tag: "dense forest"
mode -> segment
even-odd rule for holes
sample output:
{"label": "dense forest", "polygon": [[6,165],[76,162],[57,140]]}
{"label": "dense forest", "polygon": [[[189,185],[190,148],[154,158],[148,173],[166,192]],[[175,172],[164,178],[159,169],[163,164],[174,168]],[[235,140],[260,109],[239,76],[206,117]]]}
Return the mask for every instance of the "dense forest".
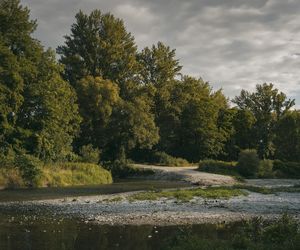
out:
{"label": "dense forest", "polygon": [[230,161],[237,160],[240,151],[244,149],[256,149],[260,159],[278,159],[284,161],[300,161],[300,112],[294,109],[295,101],[288,99],[286,95],[269,83],[258,84],[254,93],[243,89],[240,94],[231,100],[224,95],[221,89],[215,91],[210,84],[202,79],[182,74],[182,67],[174,49],[161,42],[145,48],[138,48],[132,34],[126,30],[124,22],[111,14],[95,10],[88,14],[79,11],[69,33],[64,37],[65,42],[55,50],[47,49],[33,36],[38,22],[30,19],[30,9],[21,5],[19,0],[0,0],[0,156],[2,169],[12,164],[17,167],[26,165],[23,176],[33,176],[37,170],[32,162],[37,161],[47,164],[69,162],[105,162],[128,159],[138,162],[152,162],[158,153],[183,158],[191,162],[198,162],[205,159],[214,159]]}

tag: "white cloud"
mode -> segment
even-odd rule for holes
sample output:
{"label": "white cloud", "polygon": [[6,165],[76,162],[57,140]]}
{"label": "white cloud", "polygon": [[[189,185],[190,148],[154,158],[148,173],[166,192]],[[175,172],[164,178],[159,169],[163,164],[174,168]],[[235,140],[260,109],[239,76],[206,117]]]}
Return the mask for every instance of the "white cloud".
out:
{"label": "white cloud", "polygon": [[100,9],[104,12],[110,11],[115,15],[123,19],[128,29],[135,37],[140,49],[161,40],[177,50],[177,55],[181,60],[184,73],[202,77],[216,87],[222,87],[225,93],[231,97],[237,94],[242,88],[253,90],[256,84],[266,82],[272,82],[290,96],[297,98],[300,105],[300,82],[299,78],[300,60],[300,18],[299,14],[300,8],[300,2],[296,0],[190,0],[183,1],[179,0],[113,0],[109,1],[101,0],[68,0],[63,1],[55,0],[48,1],[32,0],[22,0],[32,11],[32,16],[38,19],[39,26],[36,35],[46,46],[56,47],[63,43],[63,35],[68,34],[76,12],[80,9],[88,12],[95,8]]}

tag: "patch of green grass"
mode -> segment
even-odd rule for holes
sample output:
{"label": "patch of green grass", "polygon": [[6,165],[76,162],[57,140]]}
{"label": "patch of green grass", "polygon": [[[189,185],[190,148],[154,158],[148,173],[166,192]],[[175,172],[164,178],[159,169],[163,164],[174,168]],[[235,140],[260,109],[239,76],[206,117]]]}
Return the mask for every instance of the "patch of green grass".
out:
{"label": "patch of green grass", "polygon": [[118,202],[123,200],[123,198],[119,196],[116,197],[115,197],[108,199],[103,199],[102,202],[108,202],[106,203],[114,202]]}
{"label": "patch of green grass", "polygon": [[179,190],[170,191],[148,192],[143,192],[135,194],[129,197],[130,202],[131,201],[142,200],[156,200],[162,198],[175,198],[180,201],[189,201],[193,199],[195,197],[201,197],[209,199],[216,199],[220,198],[227,199],[235,196],[246,195],[248,194],[244,191],[236,188],[236,189],[228,187],[210,187],[208,188],[185,189]]}
{"label": "patch of green grass", "polygon": [[251,192],[254,192],[264,194],[274,194],[280,192],[292,192],[290,193],[296,192],[300,192],[300,187],[299,185],[295,185],[290,187],[278,187],[274,188],[262,187],[246,185],[236,185],[232,187],[240,189],[245,189]]}

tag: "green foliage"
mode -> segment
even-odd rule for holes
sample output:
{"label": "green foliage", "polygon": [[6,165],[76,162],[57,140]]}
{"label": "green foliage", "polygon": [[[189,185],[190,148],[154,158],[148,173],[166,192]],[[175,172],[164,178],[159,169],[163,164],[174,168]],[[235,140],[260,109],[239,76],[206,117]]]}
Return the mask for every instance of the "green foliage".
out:
{"label": "green foliage", "polygon": [[275,127],[275,137],[274,141],[275,151],[275,158],[286,161],[300,161],[300,129],[299,131],[300,123],[300,115],[299,111],[289,111],[284,114],[278,121]]}
{"label": "green foliage", "polygon": [[242,176],[249,177],[251,177],[256,176],[259,166],[259,159],[256,150],[252,149],[247,149],[240,152],[238,161],[237,168],[239,172]]}
{"label": "green foliage", "polygon": [[54,53],[51,51],[45,51],[39,41],[32,37],[32,33],[36,27],[36,22],[30,20],[30,14],[28,9],[23,7],[18,0],[9,1],[1,0],[0,23],[0,101],[0,130],[1,134],[0,139],[0,148],[12,147],[16,152],[26,152],[34,155],[44,160],[56,160],[61,159],[72,150],[71,145],[74,137],[78,131],[80,119],[78,116],[75,93],[67,82],[63,81],[60,75],[62,72],[62,67],[56,62]]}
{"label": "green foliage", "polygon": [[90,163],[98,164],[100,160],[100,150],[97,148],[92,148],[94,147],[90,144],[82,146],[79,153],[83,162]]}
{"label": "green foliage", "polygon": [[271,160],[262,160],[261,162],[260,160],[257,176],[261,178],[272,178],[274,177],[273,166],[273,161]]}
{"label": "green foliage", "polygon": [[146,149],[150,149],[159,141],[158,129],[155,124],[154,120],[154,116],[150,113],[150,107],[147,99],[142,96],[138,96],[132,101],[122,101],[113,112],[112,117],[107,135],[110,140],[107,146],[107,155],[109,155],[111,159],[120,159],[120,156],[125,157],[127,153],[135,148]]}
{"label": "green foliage", "polygon": [[126,31],[123,21],[110,14],[102,14],[100,10],[94,10],[89,15],[85,14],[81,11],[75,15],[76,21],[71,28],[71,35],[65,36],[65,45],[59,47],[57,51],[61,56],[60,62],[66,65],[65,76],[74,87],[77,81],[87,76],[100,77],[104,79],[108,79],[119,84],[122,99],[126,96],[130,90],[127,81],[134,79],[139,67],[136,58],[137,48],[134,41],[134,37]]}
{"label": "green foliage", "polygon": [[[230,108],[228,100],[220,90],[213,91],[208,82],[188,76],[182,76],[180,63],[176,56],[175,50],[160,42],[138,52],[133,36],[126,29],[122,20],[94,9],[88,16],[81,11],[77,13],[75,22],[72,26],[70,35],[65,36],[65,44],[57,49],[62,64],[57,63],[55,53],[50,50],[45,51],[42,45],[32,35],[37,26],[36,21],[30,19],[30,10],[21,5],[19,0],[0,0],[0,151],[4,156],[0,163],[13,176],[23,175],[24,185],[32,186],[37,185],[40,167],[37,158],[44,162],[80,161],[79,156],[73,152],[80,152],[82,159],[87,162],[99,163],[99,154],[97,148],[102,150],[101,155],[102,159],[114,162],[116,171],[130,176],[134,170],[122,166],[128,156],[135,152],[140,152],[141,156],[134,154],[137,160],[146,159],[149,151],[153,162],[164,165],[188,165],[187,161],[196,162],[206,158],[229,160],[236,160],[240,151],[249,148],[256,149],[260,158],[279,159],[286,162],[274,161],[274,172],[270,161],[262,161],[258,169],[258,160],[253,152],[241,152],[237,168],[244,176],[254,176],[258,173],[259,177],[299,177],[298,164],[300,157],[300,116],[298,111],[289,111],[296,104],[271,84],[257,85],[253,93],[243,90],[233,101],[238,107]],[[202,162],[202,169],[223,174],[236,175],[235,168],[228,167],[220,162]],[[20,166],[19,170],[11,170],[15,165]],[[9,151],[13,152],[9,157]]]}
{"label": "green foliage", "polygon": [[230,225],[218,224],[214,226],[213,233],[209,234],[205,233],[211,228],[207,225],[204,233],[201,229],[200,233],[195,233],[192,229],[184,230],[172,237],[167,242],[163,242],[162,249],[177,250],[183,249],[196,250],[208,250],[212,249],[217,250],[239,250],[243,249],[248,250],[256,249],[261,250],[267,250],[271,249],[278,250],[282,250],[289,249],[294,250],[299,249],[300,243],[299,223],[290,216],[284,215],[282,217],[274,221],[270,221],[259,218],[254,218],[248,221],[244,221],[241,223],[237,223]]}
{"label": "green foliage", "polygon": [[252,131],[253,139],[260,158],[265,158],[272,157],[274,154],[273,142],[274,138],[274,126],[276,122],[282,116],[287,113],[289,109],[295,105],[295,101],[293,100],[287,99],[286,95],[275,88],[273,84],[268,84],[264,83],[264,84],[256,86],[256,92],[251,93],[242,89],[240,96],[235,97],[233,101],[241,110],[247,110],[251,112],[255,118],[255,124]]}
{"label": "green foliage", "polygon": [[300,178],[300,163],[298,162],[286,162],[278,160],[275,160],[273,163],[273,170],[275,171],[276,177],[285,178]]}
{"label": "green foliage", "polygon": [[42,170],[41,172],[42,165],[41,161],[33,156],[24,154],[25,155],[17,155],[14,163],[16,167],[20,170],[22,178],[26,186],[30,187],[34,187],[39,186],[40,178],[41,180]]}
{"label": "green foliage", "polygon": [[13,167],[6,168],[2,168],[1,166],[0,171],[0,187],[12,189],[15,188],[25,187],[25,183],[22,177],[20,170],[17,168],[11,168]]}
{"label": "green foliage", "polygon": [[142,74],[142,79],[143,83],[148,84],[152,84],[159,88],[161,88],[170,81],[174,80],[175,77],[180,74],[180,71],[183,67],[179,65],[179,61],[180,60],[176,59],[176,54],[175,49],[171,50],[170,46],[167,46],[161,42],[158,42],[157,45],[153,45],[151,48],[147,47],[142,50],[142,52],[138,54],[138,60],[142,67],[141,76]]}
{"label": "green foliage", "polygon": [[57,163],[52,165],[46,165],[43,169],[43,177],[41,181],[42,186],[47,186],[60,187],[65,186],[86,185],[107,184],[112,183],[112,177],[110,172],[104,169],[98,165],[89,163]]}
{"label": "green foliage", "polygon": [[219,174],[234,176],[238,177],[240,176],[237,167],[237,162],[229,162],[213,160],[204,160],[199,162],[199,166],[198,170],[201,171],[212,173]]}
{"label": "green foliage", "polygon": [[187,166],[191,164],[186,160],[182,158],[174,157],[164,152],[154,152],[153,155],[152,155],[149,163],[156,164],[164,166]]}
{"label": "green foliage", "polygon": [[81,145],[88,144],[92,144],[94,147],[103,148],[106,146],[108,138],[104,136],[107,132],[108,126],[113,110],[117,105],[120,100],[119,93],[119,89],[117,85],[109,80],[105,80],[100,77],[87,76],[76,83],[76,90],[78,94],[79,110],[80,114],[83,119],[81,126],[81,131],[80,138],[77,139],[77,144]]}
{"label": "green foliage", "polygon": [[189,201],[195,197],[201,197],[209,199],[218,199],[216,198],[228,199],[232,197],[243,195],[247,195],[246,194],[245,192],[238,189],[234,189],[227,187],[211,187],[207,188],[187,189],[173,191],[169,191],[147,192],[143,192],[135,194],[129,197],[129,200],[133,201],[138,200],[156,200],[162,198],[175,198],[181,201]]}
{"label": "green foliage", "polygon": [[145,177],[154,174],[154,171],[149,169],[143,169],[132,166],[128,161],[120,160],[116,160],[112,162],[105,162],[104,166],[107,169],[111,172],[114,178],[118,178],[137,177]]}
{"label": "green foliage", "polygon": [[254,139],[254,127],[256,119],[252,112],[246,109],[245,110],[241,109],[233,108],[231,111],[233,116],[231,120],[231,124],[233,131],[230,138],[226,144],[226,151],[228,155],[227,159],[232,160],[237,160],[239,152],[244,149],[251,148],[255,148],[257,145]]}
{"label": "green foliage", "polygon": [[285,242],[292,242],[297,236],[299,241],[299,226],[297,222],[285,213],[277,222],[278,223],[273,223],[265,228],[262,233],[262,238],[263,238],[268,242],[277,244],[281,244]]}

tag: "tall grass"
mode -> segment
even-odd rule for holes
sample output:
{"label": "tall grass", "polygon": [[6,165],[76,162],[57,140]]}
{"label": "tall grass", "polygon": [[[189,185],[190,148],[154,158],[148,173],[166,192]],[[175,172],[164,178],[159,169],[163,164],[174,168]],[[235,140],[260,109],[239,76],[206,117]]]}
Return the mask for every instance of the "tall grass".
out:
{"label": "tall grass", "polygon": [[58,163],[54,165],[48,165],[43,168],[43,172],[42,183],[43,186],[67,186],[82,185],[103,184],[107,184],[112,183],[112,177],[110,172],[95,164],[87,163]]}
{"label": "tall grass", "polygon": [[[35,187],[60,187],[80,185],[107,184],[112,183],[112,177],[110,171],[104,169],[98,165],[89,163],[56,163],[42,166],[39,170],[40,173],[35,184]],[[21,171],[16,167],[8,167],[0,169],[0,186],[7,188],[12,188],[25,187],[27,186]]]}

